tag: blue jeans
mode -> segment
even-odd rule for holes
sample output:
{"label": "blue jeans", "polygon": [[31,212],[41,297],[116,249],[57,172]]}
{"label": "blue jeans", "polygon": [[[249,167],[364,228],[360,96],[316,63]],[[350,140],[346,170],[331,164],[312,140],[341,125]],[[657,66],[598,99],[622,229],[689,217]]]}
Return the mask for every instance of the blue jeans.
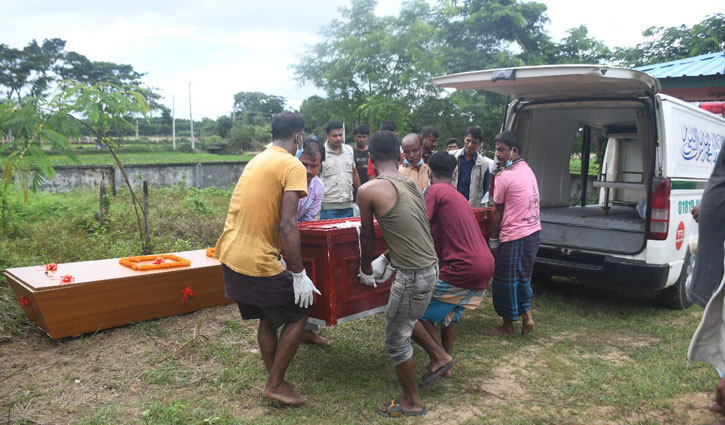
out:
{"label": "blue jeans", "polygon": [[319,220],[327,220],[332,219],[353,217],[353,208],[348,208],[344,209],[321,209]]}
{"label": "blue jeans", "polygon": [[431,299],[433,290],[438,280],[438,268],[437,264],[427,268],[418,270],[397,270],[395,279],[391,287],[387,309],[386,340],[386,346],[395,366],[403,363],[413,356],[413,348],[411,344],[411,335],[416,322],[422,317]]}

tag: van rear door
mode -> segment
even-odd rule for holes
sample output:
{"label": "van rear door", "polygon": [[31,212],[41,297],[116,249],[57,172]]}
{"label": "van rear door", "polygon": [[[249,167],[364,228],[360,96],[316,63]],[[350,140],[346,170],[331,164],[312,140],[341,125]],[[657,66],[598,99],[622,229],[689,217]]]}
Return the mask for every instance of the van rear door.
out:
{"label": "van rear door", "polygon": [[596,98],[650,97],[660,91],[661,85],[657,79],[639,71],[595,65],[550,65],[546,66],[524,67],[475,71],[436,77],[429,80],[435,85],[447,88],[484,90],[512,97],[516,99],[532,101],[541,100],[556,100],[576,98],[598,99]]}

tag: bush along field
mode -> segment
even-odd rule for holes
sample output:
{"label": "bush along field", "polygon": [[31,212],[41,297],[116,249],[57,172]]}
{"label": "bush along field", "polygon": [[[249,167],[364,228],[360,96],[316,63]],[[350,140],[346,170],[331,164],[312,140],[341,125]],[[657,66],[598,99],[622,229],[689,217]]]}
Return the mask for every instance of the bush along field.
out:
{"label": "bush along field", "polygon": [[[242,321],[235,305],[212,308],[189,314],[138,323],[63,340],[52,340],[28,320],[4,278],[0,278],[0,416],[6,423],[275,424],[391,424],[374,409],[399,394],[400,387],[384,345],[385,315],[379,314],[319,331],[334,343],[326,348],[302,343],[286,377],[302,393],[310,397],[305,407],[279,409],[260,397],[267,375],[256,344],[256,321]],[[621,297],[602,290],[590,289],[560,277],[549,283],[534,285],[533,311],[537,326],[533,335],[490,338],[484,331],[499,324],[488,294],[477,310],[463,312],[453,353],[458,361],[451,374],[420,391],[429,415],[402,421],[425,424],[705,424],[719,418],[707,410],[718,375],[710,366],[686,361],[687,346],[703,312],[698,306],[682,311],[665,309],[654,299]],[[7,204],[4,227],[0,228],[0,268],[122,257],[142,253],[132,208],[125,191],[104,200],[104,220],[97,220],[99,201],[96,190],[65,194],[33,193],[25,203],[22,192],[12,192]],[[151,245],[155,254],[213,246],[223,226],[231,191],[214,189],[197,190],[181,186],[150,190]],[[419,379],[428,356],[416,345],[415,356]]]}

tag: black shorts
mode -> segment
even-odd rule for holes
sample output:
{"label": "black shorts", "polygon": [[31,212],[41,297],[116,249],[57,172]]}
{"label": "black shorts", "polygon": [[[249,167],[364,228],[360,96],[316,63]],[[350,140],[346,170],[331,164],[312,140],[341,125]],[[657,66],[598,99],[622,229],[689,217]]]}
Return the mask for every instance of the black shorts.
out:
{"label": "black shorts", "polygon": [[309,309],[300,307],[295,304],[290,304],[282,306],[270,307],[259,307],[252,305],[239,302],[237,304],[241,315],[244,320],[248,320],[266,318],[271,322],[273,328],[276,329],[284,324],[298,321],[309,313]]}
{"label": "black shorts", "polygon": [[263,318],[269,319],[275,329],[284,324],[296,321],[309,313],[309,308],[302,308],[294,303],[293,277],[289,272],[285,271],[275,276],[265,277],[248,276],[237,272],[222,264],[222,268],[226,297],[237,303],[243,319],[247,320]]}

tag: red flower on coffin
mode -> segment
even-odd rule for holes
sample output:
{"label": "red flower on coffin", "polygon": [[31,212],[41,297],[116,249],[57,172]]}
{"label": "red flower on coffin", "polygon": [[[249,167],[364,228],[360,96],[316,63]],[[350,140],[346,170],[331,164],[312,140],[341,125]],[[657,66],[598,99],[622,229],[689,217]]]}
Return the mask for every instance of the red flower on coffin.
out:
{"label": "red flower on coffin", "polygon": [[165,259],[162,257],[158,257],[154,259],[153,264],[160,264],[164,263]]}
{"label": "red flower on coffin", "polygon": [[194,296],[195,294],[190,285],[187,285],[182,291],[182,296],[180,304],[184,304],[188,299],[190,296]]}
{"label": "red flower on coffin", "polygon": [[73,283],[75,279],[72,275],[64,275],[60,277],[61,283],[62,284],[64,284]]}
{"label": "red flower on coffin", "polygon": [[50,264],[45,264],[45,271],[48,272],[52,272],[57,271],[58,266],[57,265],[56,263],[48,263]]}
{"label": "red flower on coffin", "polygon": [[26,307],[30,305],[30,301],[27,297],[23,296],[20,296],[20,303],[22,307]]}

